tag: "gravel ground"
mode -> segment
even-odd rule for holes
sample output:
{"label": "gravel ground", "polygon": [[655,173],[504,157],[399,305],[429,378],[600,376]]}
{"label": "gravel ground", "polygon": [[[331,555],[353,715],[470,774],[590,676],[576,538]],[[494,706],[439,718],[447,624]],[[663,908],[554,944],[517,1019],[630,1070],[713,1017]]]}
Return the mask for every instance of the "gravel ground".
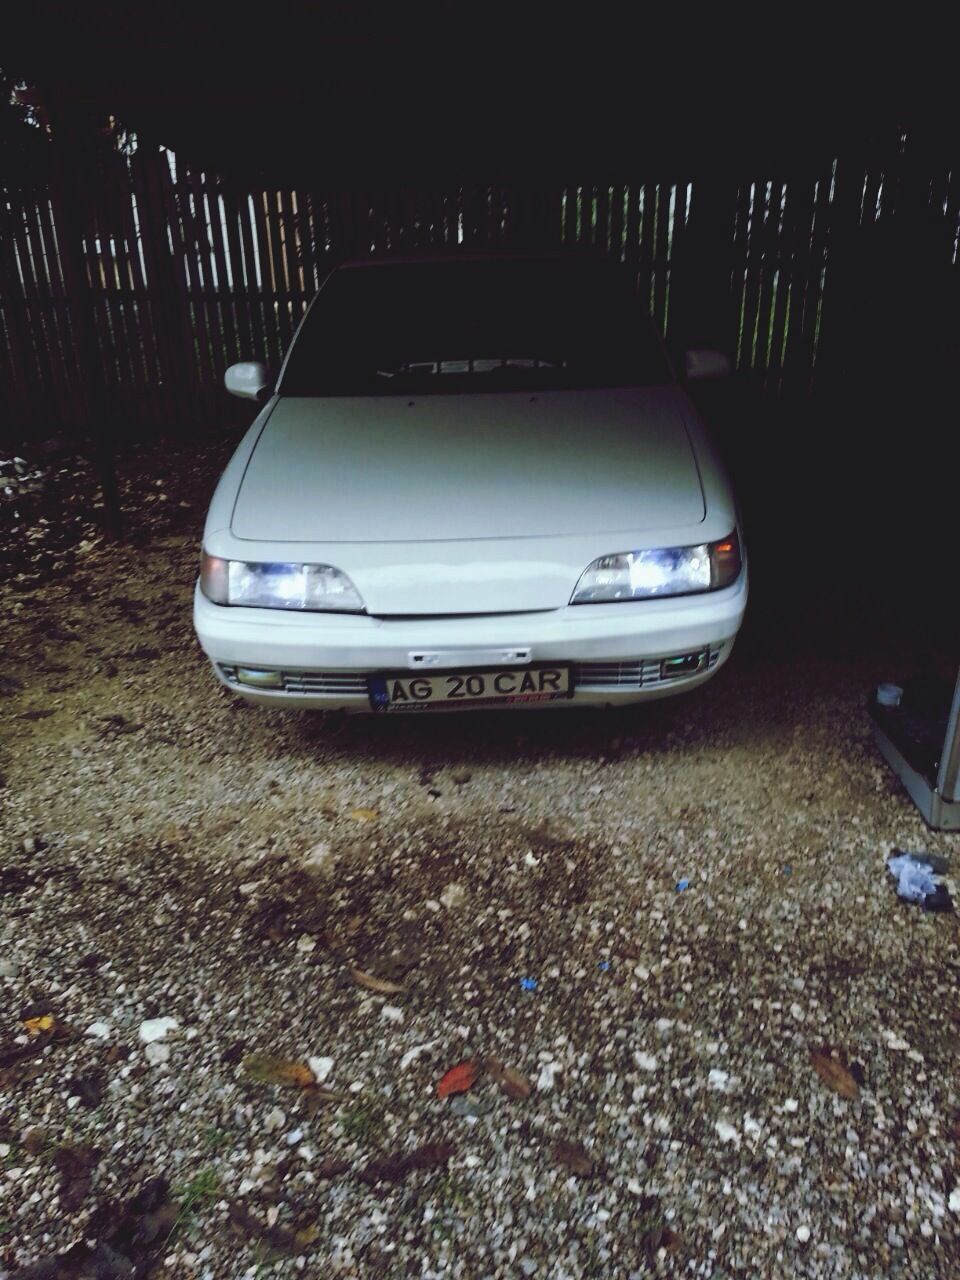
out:
{"label": "gravel ground", "polygon": [[[731,664],[698,695],[618,713],[553,713],[386,721],[252,710],[217,687],[193,641],[188,613],[203,501],[224,446],[216,444],[174,500],[144,453],[124,481],[128,494],[153,495],[133,549],[84,535],[80,551],[52,548],[41,572],[20,567],[3,589],[0,708],[4,721],[0,910],[0,1275],[205,1278],[288,1276],[552,1277],[948,1277],[960,1269],[960,957],[956,916],[930,915],[897,900],[883,863],[893,846],[957,856],[960,839],[929,833],[871,747],[862,696],[875,681],[948,659],[906,624],[869,648],[876,618],[848,593],[815,606],[761,593]],[[470,1092],[437,1096],[446,1071],[475,1060],[479,1071]],[[853,630],[821,634],[831,607],[843,608]]]}

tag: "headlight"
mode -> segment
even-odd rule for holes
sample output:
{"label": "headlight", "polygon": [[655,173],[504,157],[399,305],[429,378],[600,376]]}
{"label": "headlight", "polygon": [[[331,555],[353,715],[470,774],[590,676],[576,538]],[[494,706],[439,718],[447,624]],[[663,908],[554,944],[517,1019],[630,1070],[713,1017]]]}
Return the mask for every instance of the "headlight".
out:
{"label": "headlight", "polygon": [[708,544],[617,553],[602,557],[592,563],[581,576],[570,602],[576,604],[625,601],[705,592],[730,586],[739,575],[742,561],[738,536],[735,530],[726,539]]}
{"label": "headlight", "polygon": [[211,556],[204,552],[201,558],[200,586],[204,595],[213,602],[222,605],[314,611],[365,612],[365,607],[361,597],[347,575],[330,565],[291,563],[252,563],[229,560]]}

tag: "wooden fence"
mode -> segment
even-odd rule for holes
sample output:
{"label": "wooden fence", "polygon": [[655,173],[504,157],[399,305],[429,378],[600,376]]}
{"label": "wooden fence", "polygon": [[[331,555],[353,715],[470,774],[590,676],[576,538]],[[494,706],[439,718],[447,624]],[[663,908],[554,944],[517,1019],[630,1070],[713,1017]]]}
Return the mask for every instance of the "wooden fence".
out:
{"label": "wooden fence", "polygon": [[117,433],[201,429],[232,411],[221,389],[223,370],[233,361],[252,357],[277,365],[307,304],[332,262],[345,255],[456,245],[593,245],[626,263],[668,340],[708,342],[728,349],[740,369],[775,391],[807,392],[829,328],[834,279],[850,246],[868,228],[900,216],[908,196],[943,222],[945,263],[956,264],[960,193],[957,170],[899,137],[798,173],[697,180],[695,176],[614,185],[592,182],[562,187],[320,191],[244,188],[181,164],[170,151],[142,146],[129,155],[113,153],[90,171],[72,175],[53,144],[45,171],[22,180],[0,173],[0,432],[9,440],[83,434],[106,420]]}

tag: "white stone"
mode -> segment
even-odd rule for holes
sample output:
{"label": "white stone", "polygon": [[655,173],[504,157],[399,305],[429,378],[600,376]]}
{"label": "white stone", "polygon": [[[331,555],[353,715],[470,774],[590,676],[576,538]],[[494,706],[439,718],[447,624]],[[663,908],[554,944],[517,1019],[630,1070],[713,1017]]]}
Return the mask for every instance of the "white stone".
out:
{"label": "white stone", "polygon": [[317,1083],[323,1083],[330,1075],[333,1069],[334,1061],[332,1057],[308,1057],[307,1064],[314,1076]]}
{"label": "white stone", "polygon": [[881,1032],[887,1044],[887,1047],[894,1051],[907,1051],[910,1047],[908,1042],[889,1029],[886,1028]]}
{"label": "white stone", "polygon": [[310,934],[303,934],[297,941],[296,948],[299,953],[308,954],[316,949],[316,941]]}
{"label": "white stone", "polygon": [[449,910],[452,910],[462,906],[466,899],[466,892],[463,886],[458,883],[450,883],[440,895],[440,903]]}
{"label": "white stone", "polygon": [[534,856],[532,852],[528,850],[524,858],[524,863],[527,867],[534,868],[539,865],[539,860]]}
{"label": "white stone", "polygon": [[286,1122],[286,1114],[278,1107],[274,1107],[264,1116],[264,1130],[268,1133],[272,1133],[281,1129]]}
{"label": "white stone", "polygon": [[400,1007],[385,1004],[381,1008],[380,1013],[381,1019],[395,1024],[403,1021],[404,1017],[404,1011]]}
{"label": "white stone", "polygon": [[304,858],[304,865],[309,869],[317,871],[324,869],[330,860],[332,852],[330,844],[326,841],[320,841],[310,848]]}
{"label": "white stone", "polygon": [[547,1092],[553,1089],[555,1082],[556,1076],[560,1070],[559,1064],[552,1061],[548,1061],[543,1064],[539,1073],[537,1081],[537,1089],[542,1092]]}
{"label": "white stone", "polygon": [[17,961],[9,957],[4,957],[0,959],[0,978],[17,978],[19,971],[19,965]]}
{"label": "white stone", "polygon": [[288,1146],[296,1146],[301,1142],[304,1136],[304,1132],[303,1129],[298,1127],[287,1134],[285,1139]]}
{"label": "white stone", "polygon": [[786,1112],[791,1113],[797,1113],[799,1106],[798,1100],[791,1098],[789,1098],[784,1101],[783,1107]]}
{"label": "white stone", "polygon": [[809,1241],[811,1234],[810,1227],[806,1225],[800,1225],[796,1231],[796,1238],[802,1245]]}
{"label": "white stone", "polygon": [[169,1045],[157,1042],[152,1042],[147,1044],[145,1051],[146,1060],[152,1065],[160,1065],[164,1064],[169,1060],[171,1051]]}
{"label": "white stone", "polygon": [[178,1029],[179,1025],[176,1019],[168,1016],[147,1020],[141,1023],[139,1029],[139,1037],[142,1043],[149,1044],[164,1039],[168,1033]]}
{"label": "white stone", "polygon": [[740,1135],[738,1130],[730,1123],[722,1119],[715,1122],[715,1129],[720,1140],[726,1143],[731,1142],[738,1146],[740,1142]]}
{"label": "white stone", "polygon": [[729,1074],[719,1069],[711,1069],[708,1076],[708,1086],[715,1091],[726,1092],[728,1088],[730,1080]]}
{"label": "white stone", "polygon": [[101,1021],[97,1021],[92,1023],[86,1028],[85,1035],[92,1038],[103,1039],[109,1038],[111,1034],[111,1027],[106,1023]]}
{"label": "white stone", "polygon": [[948,1206],[951,1211],[960,1213],[960,1183],[951,1191],[948,1202]]}
{"label": "white stone", "polygon": [[641,1051],[635,1052],[635,1060],[637,1067],[644,1071],[651,1072],[657,1071],[658,1066],[658,1061],[655,1055]]}
{"label": "white stone", "polygon": [[435,1047],[438,1042],[434,1041],[415,1046],[405,1052],[400,1061],[400,1066],[401,1070],[405,1070],[422,1055],[428,1052]]}

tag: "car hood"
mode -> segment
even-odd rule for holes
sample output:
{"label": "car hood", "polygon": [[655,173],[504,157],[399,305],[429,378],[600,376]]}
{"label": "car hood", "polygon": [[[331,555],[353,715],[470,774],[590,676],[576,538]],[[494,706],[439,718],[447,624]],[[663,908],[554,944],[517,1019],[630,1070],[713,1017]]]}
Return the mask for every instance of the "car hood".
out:
{"label": "car hood", "polygon": [[409,401],[405,397],[279,398],[249,459],[234,506],[231,527],[234,537],[262,542],[385,543],[568,536],[688,527],[704,520],[705,506],[697,464],[675,392],[669,387],[503,394],[429,395]]}

